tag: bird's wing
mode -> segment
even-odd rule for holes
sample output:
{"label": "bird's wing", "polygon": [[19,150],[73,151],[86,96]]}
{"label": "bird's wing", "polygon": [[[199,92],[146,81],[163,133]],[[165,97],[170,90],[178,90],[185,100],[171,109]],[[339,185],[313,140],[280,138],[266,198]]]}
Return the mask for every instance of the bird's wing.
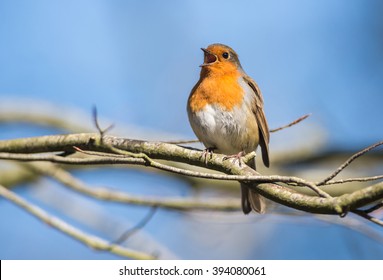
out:
{"label": "bird's wing", "polygon": [[267,122],[265,116],[263,108],[263,98],[260,90],[258,86],[254,80],[248,76],[245,76],[244,79],[250,86],[254,92],[254,100],[252,103],[252,110],[256,118],[260,133],[259,138],[259,144],[261,148],[262,154],[262,158],[265,166],[269,167],[270,164],[269,159],[269,153],[268,149],[269,141],[269,130]]}

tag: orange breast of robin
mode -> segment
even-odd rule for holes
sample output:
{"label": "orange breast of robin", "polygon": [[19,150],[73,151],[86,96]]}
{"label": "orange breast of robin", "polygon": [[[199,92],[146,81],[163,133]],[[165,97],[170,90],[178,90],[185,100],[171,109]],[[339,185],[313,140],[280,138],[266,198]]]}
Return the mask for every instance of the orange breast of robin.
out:
{"label": "orange breast of robin", "polygon": [[225,71],[225,73],[217,71],[211,71],[205,76],[201,76],[200,80],[193,90],[189,100],[189,105],[192,112],[197,112],[203,109],[207,105],[215,105],[220,106],[223,110],[230,111],[236,106],[242,104],[244,92],[238,81],[240,74],[234,68],[233,71]]}

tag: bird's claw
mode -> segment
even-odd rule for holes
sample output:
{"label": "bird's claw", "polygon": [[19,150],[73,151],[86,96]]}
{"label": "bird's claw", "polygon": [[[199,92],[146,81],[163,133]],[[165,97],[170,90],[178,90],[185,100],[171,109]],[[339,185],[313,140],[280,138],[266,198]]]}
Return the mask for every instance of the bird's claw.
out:
{"label": "bird's claw", "polygon": [[237,154],[232,155],[228,156],[226,156],[222,159],[224,160],[233,159],[232,162],[232,163],[236,164],[237,160],[240,167],[242,166],[242,161],[241,157],[245,155],[245,153],[246,152],[242,151]]}
{"label": "bird's claw", "polygon": [[208,155],[210,155],[210,159],[212,157],[213,153],[216,148],[214,147],[209,147],[203,150],[202,158],[204,158],[205,165],[206,163],[207,165],[208,159]]}

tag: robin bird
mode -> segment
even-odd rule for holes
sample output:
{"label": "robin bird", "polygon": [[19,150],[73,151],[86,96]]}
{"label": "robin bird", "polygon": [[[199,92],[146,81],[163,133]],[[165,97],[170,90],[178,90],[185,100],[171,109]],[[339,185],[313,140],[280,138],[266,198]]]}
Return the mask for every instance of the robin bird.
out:
{"label": "robin bird", "polygon": [[[206,156],[214,151],[234,157],[238,159],[245,154],[256,150],[257,146],[261,147],[263,163],[269,168],[269,153],[268,149],[269,139],[269,131],[263,108],[263,98],[258,86],[252,78],[248,76],[242,68],[237,53],[231,48],[222,44],[213,44],[205,48],[201,48],[204,53],[204,61],[201,66],[200,78],[192,90],[188,99],[187,106],[188,117],[193,131],[206,148],[204,152]],[[263,198],[257,193],[244,184],[241,184],[241,200],[243,213],[247,214],[253,210],[259,213],[265,212],[265,203]],[[255,169],[255,158],[249,166]]]}

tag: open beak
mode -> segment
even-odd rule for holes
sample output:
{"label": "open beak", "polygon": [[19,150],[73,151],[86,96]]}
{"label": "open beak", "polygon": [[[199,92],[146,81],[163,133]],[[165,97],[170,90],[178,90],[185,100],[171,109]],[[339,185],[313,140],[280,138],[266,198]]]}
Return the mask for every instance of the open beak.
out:
{"label": "open beak", "polygon": [[211,52],[204,48],[201,48],[201,49],[204,53],[204,63],[199,66],[201,67],[210,65],[214,63],[218,60],[217,56],[211,53]]}

